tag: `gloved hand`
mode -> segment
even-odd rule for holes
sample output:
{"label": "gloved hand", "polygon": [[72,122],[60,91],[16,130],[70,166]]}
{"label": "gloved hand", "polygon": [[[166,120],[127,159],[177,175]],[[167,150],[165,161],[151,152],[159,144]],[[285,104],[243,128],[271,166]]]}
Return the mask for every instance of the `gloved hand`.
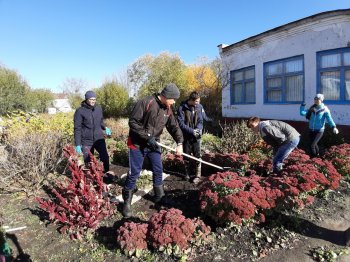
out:
{"label": "gloved hand", "polygon": [[304,102],[300,105],[302,106],[306,106],[306,103]]}
{"label": "gloved hand", "polygon": [[151,136],[147,141],[147,145],[151,150],[155,151],[159,151],[160,149],[155,139],[155,137]]}
{"label": "gloved hand", "polygon": [[333,133],[337,135],[338,133],[339,135],[339,130],[335,127],[333,129]]}
{"label": "gloved hand", "polygon": [[107,127],[106,126],[105,131],[107,136],[111,136],[111,130]]}
{"label": "gloved hand", "polygon": [[76,153],[79,154],[83,154],[82,149],[80,145],[79,145],[75,147]]}
{"label": "gloved hand", "polygon": [[201,137],[201,130],[199,129],[194,129],[193,132],[193,134],[197,139]]}

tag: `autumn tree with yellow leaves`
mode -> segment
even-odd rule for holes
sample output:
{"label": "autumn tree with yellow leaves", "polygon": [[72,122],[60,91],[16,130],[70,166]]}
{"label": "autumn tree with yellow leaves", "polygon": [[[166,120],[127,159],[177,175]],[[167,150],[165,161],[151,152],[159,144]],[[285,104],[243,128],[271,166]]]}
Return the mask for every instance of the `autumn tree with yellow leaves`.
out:
{"label": "autumn tree with yellow leaves", "polygon": [[196,91],[200,93],[201,97],[201,102],[209,115],[216,118],[221,118],[221,94],[222,88],[227,82],[220,58],[209,62],[204,58],[195,64],[191,65],[186,65],[177,54],[172,54],[164,51],[157,56],[147,55],[143,56],[138,59],[129,67],[128,72],[129,82],[137,92],[137,97],[143,97],[160,91],[166,84],[171,82],[176,84],[180,90],[181,96],[178,102],[187,98],[192,91]]}

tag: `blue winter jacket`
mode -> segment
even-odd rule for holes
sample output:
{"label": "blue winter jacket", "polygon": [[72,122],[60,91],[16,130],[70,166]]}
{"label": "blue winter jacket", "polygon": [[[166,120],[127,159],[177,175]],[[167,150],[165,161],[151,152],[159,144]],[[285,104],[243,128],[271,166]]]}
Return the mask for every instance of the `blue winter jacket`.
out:
{"label": "blue winter jacket", "polygon": [[203,106],[199,104],[195,106],[189,106],[187,102],[189,101],[187,100],[182,102],[181,103],[177,111],[177,117],[179,125],[183,133],[184,137],[184,138],[188,139],[191,138],[195,138],[194,137],[193,133],[194,129],[199,129],[201,132],[203,128],[203,111],[204,113]]}
{"label": "blue winter jacket", "polygon": [[92,146],[97,140],[104,139],[104,135],[102,131],[106,129],[103,119],[103,115],[101,107],[98,104],[93,107],[87,104],[83,101],[80,108],[77,109],[74,115],[74,133],[75,145]]}
{"label": "blue winter jacket", "polygon": [[331,114],[327,106],[325,106],[322,102],[319,106],[315,105],[311,106],[307,111],[305,108],[305,106],[301,105],[300,108],[300,115],[304,116],[309,117],[309,129],[313,131],[324,131],[325,125],[326,120],[332,128],[336,127],[336,126],[331,116]]}

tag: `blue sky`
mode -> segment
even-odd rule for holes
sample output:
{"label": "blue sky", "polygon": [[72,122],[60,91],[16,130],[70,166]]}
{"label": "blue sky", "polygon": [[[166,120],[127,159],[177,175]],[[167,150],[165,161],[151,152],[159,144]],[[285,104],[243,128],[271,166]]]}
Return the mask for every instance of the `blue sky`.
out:
{"label": "blue sky", "polygon": [[131,1],[105,0],[0,0],[0,65],[17,71],[28,83],[33,88],[48,88],[57,92],[67,78],[84,79],[91,88],[100,86],[107,77],[119,75],[140,56],[147,54],[157,55],[164,50],[178,54],[186,64],[193,64],[201,57],[213,59],[219,55],[217,45],[222,44],[231,44],[273,28],[299,19],[325,11],[350,8],[350,0],[296,0],[292,1],[276,0],[255,0],[245,1],[223,0],[218,1],[210,0],[135,0]]}

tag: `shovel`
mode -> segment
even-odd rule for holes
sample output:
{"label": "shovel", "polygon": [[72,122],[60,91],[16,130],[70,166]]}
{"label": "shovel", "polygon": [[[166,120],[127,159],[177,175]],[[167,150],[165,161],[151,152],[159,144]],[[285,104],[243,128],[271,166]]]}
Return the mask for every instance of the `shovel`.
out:
{"label": "shovel", "polygon": [[[195,157],[191,155],[184,153],[180,154],[186,157],[202,163],[206,165],[208,165],[214,167],[223,171],[231,168],[228,167],[221,167],[211,163],[204,161],[201,159]],[[171,151],[176,152],[176,149],[174,149],[161,143],[157,142],[157,146],[158,145],[162,147]]]}

